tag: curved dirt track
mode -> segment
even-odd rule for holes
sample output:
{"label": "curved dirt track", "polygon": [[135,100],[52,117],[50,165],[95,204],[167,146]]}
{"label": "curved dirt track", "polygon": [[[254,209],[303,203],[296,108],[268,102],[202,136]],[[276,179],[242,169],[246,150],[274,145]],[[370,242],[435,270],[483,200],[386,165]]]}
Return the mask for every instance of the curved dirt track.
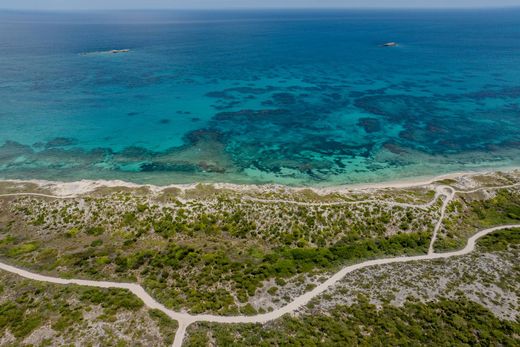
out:
{"label": "curved dirt track", "polygon": [[[440,186],[437,190],[437,194],[443,194],[445,197],[441,209],[441,214],[434,228],[433,234],[429,245],[428,254],[434,254],[434,245],[436,241],[438,233],[444,219],[447,206],[454,198],[456,193],[454,189],[450,187],[446,186]],[[444,191],[444,193],[440,192]]]}
{"label": "curved dirt track", "polygon": [[[463,249],[456,251],[444,253],[434,253],[433,246],[445,215],[446,207],[458,192],[449,186],[439,186],[436,191],[436,195],[432,201],[423,205],[410,205],[414,207],[432,206],[441,195],[445,197],[441,209],[441,215],[435,227],[427,255],[407,256],[371,260],[352,265],[346,266],[309,292],[307,292],[296,298],[289,304],[267,313],[250,316],[222,316],[205,314],[195,315],[170,310],[150,296],[140,285],[133,283],[127,283],[73,279],[65,279],[37,274],[0,262],[0,269],[32,280],[65,285],[69,284],[94,287],[127,289],[142,300],[147,307],[160,310],[179,323],[179,327],[176,333],[173,346],[178,347],[182,346],[187,327],[192,323],[200,321],[220,323],[263,323],[277,319],[286,314],[294,312],[306,304],[312,299],[318,296],[334,285],[349,273],[371,266],[426,260],[442,259],[469,254],[475,249],[476,240],[495,231],[520,227],[520,224],[498,226],[480,231],[471,237]],[[42,194],[20,193],[4,194],[0,196],[17,196],[26,195],[55,198],[56,196]],[[519,186],[515,185],[500,187],[491,187],[486,189],[497,189]],[[463,191],[459,193],[468,193]]]}
{"label": "curved dirt track", "polygon": [[222,323],[264,323],[279,318],[288,313],[296,311],[315,297],[321,294],[339,281],[348,273],[368,267],[387,264],[426,260],[442,259],[469,254],[475,249],[476,240],[495,231],[520,227],[520,224],[499,226],[482,230],[470,238],[464,248],[457,251],[445,253],[438,253],[416,256],[409,256],[371,260],[345,267],[312,290],[298,297],[290,303],[280,308],[268,313],[251,316],[239,316],[195,315],[172,311],[153,299],[139,284],[73,279],[65,279],[37,274],[0,262],[0,269],[32,280],[65,285],[69,284],[102,288],[112,288],[127,289],[142,300],[147,307],[161,310],[171,318],[179,322],[179,328],[175,337],[174,346],[181,346],[187,326],[198,321]]}

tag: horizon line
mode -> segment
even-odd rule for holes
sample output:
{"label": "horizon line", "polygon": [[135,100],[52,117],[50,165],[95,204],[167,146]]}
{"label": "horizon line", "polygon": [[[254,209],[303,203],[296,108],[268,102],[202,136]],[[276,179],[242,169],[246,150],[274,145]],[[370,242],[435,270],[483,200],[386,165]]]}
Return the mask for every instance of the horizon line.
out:
{"label": "horizon line", "polygon": [[325,7],[312,6],[306,7],[225,7],[221,8],[207,7],[168,7],[146,8],[79,8],[75,9],[71,8],[33,9],[21,8],[4,8],[0,7],[0,11],[25,12],[101,12],[105,11],[109,12],[116,11],[265,11],[282,10],[287,11],[291,10],[295,11],[316,10],[360,10],[364,11],[393,10],[399,11],[406,10],[422,10],[426,11],[453,10],[489,10],[512,9],[520,9],[520,3],[519,5],[487,6],[486,5],[469,7],[465,6],[453,7],[438,7],[434,6],[422,7],[416,7],[412,6],[404,7],[389,7],[382,6],[374,7],[350,7],[346,6],[342,7]]}

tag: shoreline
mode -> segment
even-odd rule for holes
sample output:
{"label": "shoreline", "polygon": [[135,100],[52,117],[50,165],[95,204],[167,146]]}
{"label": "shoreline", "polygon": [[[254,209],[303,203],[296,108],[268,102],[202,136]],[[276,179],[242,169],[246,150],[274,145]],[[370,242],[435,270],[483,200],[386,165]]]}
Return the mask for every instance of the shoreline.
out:
{"label": "shoreline", "polygon": [[[453,188],[440,184],[435,187],[437,192],[433,202],[444,197],[440,215],[433,232],[427,253],[423,254],[376,258],[344,266],[327,276],[328,278],[312,289],[294,297],[291,301],[271,311],[250,316],[241,314],[230,316],[206,313],[196,314],[170,309],[150,295],[142,285],[138,283],[56,277],[45,275],[27,270],[4,262],[0,262],[0,269],[31,280],[64,285],[74,285],[103,288],[116,288],[128,290],[140,299],[148,308],[160,310],[169,317],[179,323],[173,342],[173,347],[182,347],[189,326],[197,322],[207,322],[223,324],[264,324],[289,314],[297,312],[315,298],[322,295],[332,288],[348,274],[368,267],[419,261],[429,261],[467,255],[474,251],[477,241],[482,237],[499,230],[518,228],[519,224],[500,225],[481,230],[467,239],[464,248],[448,252],[435,252],[434,245],[437,238],[437,234],[446,215],[447,206],[454,198],[457,191]],[[177,187],[174,185],[162,187],[143,185],[121,181],[97,181],[55,182],[35,180],[30,181],[12,180],[0,180],[0,182],[29,183],[36,184],[40,187],[60,189],[64,192],[73,192],[80,194],[102,187],[125,187],[138,188],[147,187],[152,192],[158,192],[169,187]],[[350,190],[363,189],[373,189],[425,186],[439,180],[457,178],[460,184],[466,178],[470,181],[473,176],[498,177],[499,173],[510,172],[516,175],[520,172],[516,169],[506,171],[462,172],[436,176],[428,179],[416,178],[412,180],[364,185],[354,187],[350,186]],[[225,184],[219,186],[245,190],[259,187],[254,185],[244,186]],[[198,184],[182,185],[185,190]],[[274,189],[273,185],[264,189]],[[343,186],[335,189],[348,189]]]}
{"label": "shoreline", "polygon": [[193,189],[201,184],[215,187],[217,189],[226,189],[241,192],[256,190],[262,191],[287,190],[294,192],[298,192],[304,190],[311,190],[316,193],[321,195],[340,192],[363,191],[369,190],[396,189],[422,187],[430,185],[437,181],[449,179],[453,179],[498,173],[510,173],[520,170],[520,167],[511,167],[494,170],[470,171],[455,172],[441,175],[413,177],[374,183],[358,183],[341,185],[328,187],[294,186],[279,184],[247,184],[225,183],[213,183],[197,182],[186,184],[173,184],[161,186],[150,184],[142,184],[119,180],[83,180],[67,182],[65,181],[55,181],[32,179],[27,180],[19,179],[0,179],[0,183],[31,184],[35,184],[39,188],[48,189],[59,196],[72,196],[90,193],[101,188],[116,188],[118,187],[136,189],[145,187],[155,194],[165,190],[175,188],[183,191]]}

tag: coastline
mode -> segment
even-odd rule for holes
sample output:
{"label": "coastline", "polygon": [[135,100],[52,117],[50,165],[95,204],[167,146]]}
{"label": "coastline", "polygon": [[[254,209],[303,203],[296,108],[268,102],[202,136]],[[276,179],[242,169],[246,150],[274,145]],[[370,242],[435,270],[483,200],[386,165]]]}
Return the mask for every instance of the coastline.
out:
{"label": "coastline", "polygon": [[188,184],[173,184],[161,186],[150,184],[142,184],[119,180],[82,180],[69,182],[63,181],[55,181],[32,179],[28,180],[18,179],[0,179],[0,183],[31,184],[35,184],[38,188],[47,189],[53,192],[55,195],[64,197],[81,195],[90,193],[101,188],[114,188],[118,187],[134,189],[145,188],[149,189],[152,193],[159,193],[168,189],[179,189],[183,191],[196,188],[199,184],[211,186],[217,189],[225,189],[238,192],[257,191],[265,192],[282,190],[296,192],[304,190],[310,190],[320,195],[342,192],[350,192],[371,190],[411,188],[428,186],[435,182],[450,179],[470,178],[475,176],[492,174],[497,173],[508,173],[519,171],[520,167],[512,167],[494,170],[472,171],[464,171],[432,176],[425,176],[399,179],[397,180],[369,183],[361,183],[349,184],[327,187],[297,186],[292,186],[280,184],[247,184],[225,183],[214,183],[196,182]]}
{"label": "coastline", "polygon": [[[173,346],[182,346],[185,339],[188,326],[198,322],[210,322],[224,324],[241,324],[248,323],[263,324],[278,319],[287,314],[297,313],[302,307],[332,288],[348,274],[368,267],[399,263],[445,259],[468,254],[474,251],[477,239],[499,230],[518,228],[518,224],[503,224],[480,230],[469,238],[465,244],[464,248],[447,252],[436,252],[434,246],[449,204],[459,191],[448,185],[450,182],[435,182],[454,178],[458,186],[462,185],[466,194],[487,188],[479,188],[472,191],[465,189],[480,183],[493,184],[493,177],[499,181],[503,178],[509,179],[512,177],[500,175],[510,173],[516,180],[520,172],[517,167],[509,170],[497,170],[474,172],[457,172],[425,178],[419,177],[407,180],[358,185],[348,185],[335,187],[333,191],[352,192],[371,189],[423,187],[435,188],[436,194],[429,206],[442,199],[443,203],[430,240],[427,254],[410,255],[376,258],[344,266],[310,290],[293,297],[290,301],[268,312],[260,312],[253,315],[224,315],[208,313],[194,314],[184,310],[178,311],[168,308],[158,299],[153,296],[139,283],[113,281],[109,279],[92,280],[88,279],[54,277],[11,265],[0,261],[0,269],[33,280],[64,285],[76,285],[103,288],[116,288],[128,290],[138,297],[147,307],[160,310],[170,318],[177,321],[179,325],[174,338]],[[196,187],[197,183],[185,185],[153,186],[115,180],[107,181],[96,181],[56,182],[37,180],[0,180],[0,183],[5,182],[19,184],[21,188],[29,188],[26,184],[32,184],[44,189],[49,189],[66,199],[91,192],[104,187],[125,187],[133,189],[147,188],[143,191],[153,194],[169,188],[188,189]],[[217,188],[245,191],[252,189],[286,189],[295,192],[308,187],[298,188],[276,185],[240,185],[224,183],[207,185]],[[330,188],[318,188],[315,192],[324,193],[331,192]],[[15,193],[6,195],[45,195],[37,193]],[[504,188],[508,186],[498,186],[490,189]],[[514,183],[516,188],[520,183]]]}

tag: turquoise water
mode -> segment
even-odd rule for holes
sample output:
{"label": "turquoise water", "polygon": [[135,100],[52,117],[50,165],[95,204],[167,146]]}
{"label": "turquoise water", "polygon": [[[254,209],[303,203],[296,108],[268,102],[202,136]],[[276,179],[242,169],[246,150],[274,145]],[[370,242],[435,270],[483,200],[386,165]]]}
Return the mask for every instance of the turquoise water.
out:
{"label": "turquoise water", "polygon": [[[123,12],[47,13],[0,12],[0,178],[68,180],[86,179],[122,179],[135,182],[160,184],[193,182],[276,183],[303,185],[331,185],[392,180],[464,170],[496,169],[520,164],[520,9],[506,10],[431,12],[401,11]],[[395,40],[399,46],[382,48],[380,44]],[[106,52],[114,49],[130,49],[117,55]]]}

